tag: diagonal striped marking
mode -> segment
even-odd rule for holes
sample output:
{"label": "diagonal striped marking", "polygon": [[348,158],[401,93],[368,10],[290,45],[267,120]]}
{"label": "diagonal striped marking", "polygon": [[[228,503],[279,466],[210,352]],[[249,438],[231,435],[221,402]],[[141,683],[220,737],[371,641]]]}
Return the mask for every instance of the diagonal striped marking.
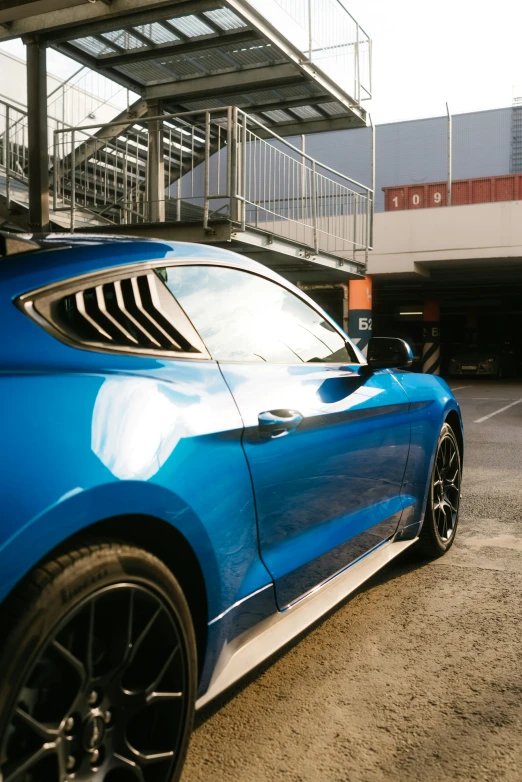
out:
{"label": "diagonal striped marking", "polygon": [[518,399],[510,404],[503,407],[485,416],[474,421],[474,423],[481,423],[496,415],[503,412],[512,407],[521,403],[522,403],[522,399]]}

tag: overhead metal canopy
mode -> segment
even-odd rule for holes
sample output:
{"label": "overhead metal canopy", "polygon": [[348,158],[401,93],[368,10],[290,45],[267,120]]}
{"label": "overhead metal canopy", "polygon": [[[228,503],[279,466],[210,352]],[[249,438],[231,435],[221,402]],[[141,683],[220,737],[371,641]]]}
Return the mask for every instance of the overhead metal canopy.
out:
{"label": "overhead metal canopy", "polygon": [[170,0],[166,2],[139,0],[0,0],[0,41],[18,37],[40,41],[129,88],[147,100],[162,100],[166,111],[173,112],[236,105],[254,115],[280,136],[366,126],[366,115],[357,96],[348,94],[309,57],[288,40],[258,12],[248,0]]}

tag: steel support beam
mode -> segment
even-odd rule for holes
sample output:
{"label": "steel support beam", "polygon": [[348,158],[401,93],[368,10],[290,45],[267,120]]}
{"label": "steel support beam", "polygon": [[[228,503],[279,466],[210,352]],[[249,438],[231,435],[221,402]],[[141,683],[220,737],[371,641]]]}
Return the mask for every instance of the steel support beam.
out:
{"label": "steel support beam", "polygon": [[29,223],[32,230],[36,232],[44,232],[49,230],[49,181],[48,158],[47,115],[47,91],[46,48],[40,41],[34,40],[27,43],[27,92],[28,114],[27,118],[28,130],[29,195]]}
{"label": "steel support beam", "polygon": [[175,98],[184,102],[193,99],[202,99],[216,96],[225,101],[231,95],[244,93],[249,90],[258,90],[282,87],[289,84],[303,83],[303,77],[292,63],[249,68],[242,71],[235,71],[212,76],[206,76],[159,84],[146,88],[145,95],[148,100],[167,98]]}
{"label": "steel support beam", "polygon": [[[163,146],[163,123],[159,118],[148,122],[148,137],[149,141],[147,175],[147,197],[149,204],[149,221],[153,223],[165,222],[165,180]],[[157,117],[161,112],[161,106],[159,101],[149,101],[147,114],[152,117]]]}
{"label": "steel support beam", "polygon": [[[147,105],[145,101],[139,99],[126,110],[120,113],[112,122],[115,123],[121,120],[121,124],[112,124],[103,127],[94,134],[94,137],[79,145],[75,152],[74,158],[76,167],[79,167],[91,158],[98,150],[103,149],[106,143],[112,139],[120,135],[124,135],[128,130],[138,119],[146,114],[147,110]],[[64,170],[69,170],[71,163],[71,158],[69,154],[64,159],[62,163]]]}
{"label": "steel support beam", "polygon": [[114,30],[122,27],[136,26],[192,14],[198,11],[212,10],[221,7],[221,0],[166,0],[160,4],[152,0],[119,0],[115,7],[108,7],[99,3],[86,3],[82,1],[83,5],[66,13],[56,14],[52,19],[49,14],[34,22],[25,18],[24,24],[34,30],[35,23],[48,30],[46,37],[49,41],[64,41]]}
{"label": "steel support beam", "polygon": [[[256,114],[281,110],[285,111],[293,108],[307,106],[313,106],[317,111],[319,102],[325,103],[332,102],[331,96],[325,93],[319,94],[311,94],[303,96],[299,98],[287,99],[282,98],[278,101],[274,101],[266,104],[248,102],[244,100],[238,100],[235,102],[237,106],[248,113],[251,112]],[[267,120],[266,124],[270,124],[271,121]]]}
{"label": "steel support beam", "polygon": [[[292,122],[293,121],[278,123],[266,123],[269,130],[278,135],[283,137],[294,136],[305,134],[357,128],[361,127],[359,119],[352,114],[340,115],[336,115],[329,118],[317,118]],[[260,128],[256,128],[255,133],[261,138],[271,138],[271,135]],[[252,107],[255,113],[257,113],[257,107]]]}
{"label": "steel support beam", "polygon": [[84,4],[84,0],[37,0],[28,2],[20,2],[6,7],[5,3],[0,4],[0,24],[4,25],[9,24],[17,20],[24,20],[41,14],[53,12],[79,5]]}
{"label": "steel support beam", "polygon": [[[53,48],[59,51],[70,58],[79,62],[84,66],[94,71],[98,71],[98,59],[74,46],[70,43],[64,42],[53,44]],[[140,95],[144,85],[116,70],[112,70],[102,74],[125,87]]]}

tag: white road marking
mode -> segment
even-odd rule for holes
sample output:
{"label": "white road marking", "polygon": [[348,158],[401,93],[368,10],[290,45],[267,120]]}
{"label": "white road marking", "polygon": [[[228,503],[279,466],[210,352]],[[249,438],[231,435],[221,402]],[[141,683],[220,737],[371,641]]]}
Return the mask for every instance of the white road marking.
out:
{"label": "white road marking", "polygon": [[506,410],[518,404],[522,403],[522,398],[515,401],[510,404],[499,409],[485,416],[474,421],[474,423],[480,423]]}
{"label": "white road marking", "polygon": [[453,391],[463,390],[462,389],[470,388],[472,386],[463,386],[454,388],[450,389]]}
{"label": "white road marking", "polygon": [[508,398],[488,397],[473,397],[470,399],[475,400],[496,401],[510,401],[514,398]]}

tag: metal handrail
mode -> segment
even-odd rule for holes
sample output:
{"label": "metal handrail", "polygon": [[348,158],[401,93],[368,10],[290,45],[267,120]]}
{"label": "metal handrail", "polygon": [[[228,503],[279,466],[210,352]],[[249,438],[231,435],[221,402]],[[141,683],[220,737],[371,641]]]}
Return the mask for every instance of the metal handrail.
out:
{"label": "metal handrail", "polygon": [[255,117],[247,114],[242,109],[237,109],[238,113],[246,116],[248,121],[257,125],[273,139],[277,140],[297,153],[301,159],[307,159],[310,163],[314,162],[319,165],[323,169],[349,182],[355,186],[373,193],[373,190],[365,185],[319,161],[308,154],[300,148],[292,144],[286,139],[277,135],[274,131],[266,126]]}
{"label": "metal handrail", "polygon": [[263,20],[263,24],[276,30],[281,30],[280,16],[283,12],[291,22],[290,28],[283,34],[289,45],[303,55],[302,62],[311,64],[325,76],[331,80],[360,106],[361,101],[371,99],[372,89],[372,42],[370,37],[340,0],[245,0]]}
{"label": "metal handrail", "polygon": [[[183,205],[187,219],[198,219],[206,230],[216,214],[222,215],[244,231],[254,228],[295,241],[310,248],[310,253],[331,252],[343,258],[369,249],[374,195],[373,189],[323,163],[276,134],[260,120],[235,107],[221,107],[140,118],[140,128],[127,130],[125,141],[118,138],[121,120],[71,128],[57,128],[54,132],[54,200],[63,192],[63,204],[70,201],[71,229],[75,228],[75,211],[94,206],[98,214],[116,220],[146,222],[163,221],[167,202],[174,202],[176,221],[181,221]],[[159,172],[164,165],[167,180],[162,180]],[[179,146],[172,155],[173,143]],[[76,154],[80,148],[89,153]],[[195,137],[203,144],[194,145]],[[135,144],[131,133],[138,135]]]}
{"label": "metal handrail", "polygon": [[[301,149],[292,144],[286,139],[278,135],[270,128],[251,115],[236,107],[231,107],[240,115],[244,115],[250,123],[257,125],[272,139],[276,139],[297,153],[301,159],[307,159],[310,163],[315,160],[322,168],[360,188],[374,192],[367,186],[317,160]],[[164,122],[174,119],[185,119],[197,116],[218,114],[226,115],[227,107],[217,107],[204,110],[194,110],[170,114],[140,117],[140,123],[144,124],[160,120]],[[108,123],[65,127],[54,131],[55,134],[66,133],[73,130],[80,132],[91,130],[98,130],[122,125],[122,119]]]}

